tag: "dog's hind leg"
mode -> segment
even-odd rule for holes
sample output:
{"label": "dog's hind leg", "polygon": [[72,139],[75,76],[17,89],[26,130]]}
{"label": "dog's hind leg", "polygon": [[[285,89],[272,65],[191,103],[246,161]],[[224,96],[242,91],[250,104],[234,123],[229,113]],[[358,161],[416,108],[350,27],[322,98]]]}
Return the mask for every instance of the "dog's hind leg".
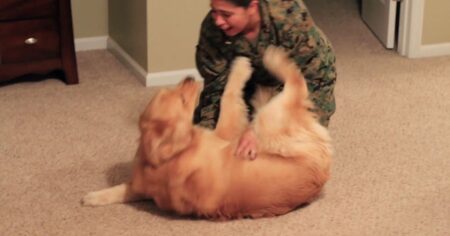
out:
{"label": "dog's hind leg", "polygon": [[104,189],[99,191],[91,192],[82,198],[81,203],[87,206],[95,206],[106,205],[116,203],[120,203],[131,202],[145,199],[142,195],[134,192],[131,187],[130,183],[122,183],[124,184],[117,185],[110,188]]}
{"label": "dog's hind leg", "polygon": [[243,89],[246,83],[250,78],[252,71],[252,69],[248,58],[243,57],[239,57],[234,60],[223,95],[222,95],[220,107],[220,113],[217,125],[216,126],[215,133],[220,137],[224,139],[229,140],[239,137],[248,125],[249,122],[247,116],[247,107],[243,99]]}
{"label": "dog's hind leg", "polygon": [[270,46],[266,51],[263,60],[265,66],[272,75],[276,76],[280,80],[284,82],[284,88],[281,94],[285,97],[287,102],[296,103],[303,103],[295,105],[303,105],[310,106],[308,98],[308,89],[303,75],[295,62],[289,58],[286,52],[281,48]]}
{"label": "dog's hind leg", "polygon": [[258,143],[261,148],[261,152],[265,152],[280,156],[287,157],[306,156],[318,152],[322,153],[326,156],[330,155],[330,149],[329,144],[330,138],[327,131],[318,121],[315,114],[310,111],[312,104],[308,97],[308,90],[306,82],[300,70],[295,62],[289,58],[287,53],[280,48],[270,47],[266,50],[263,60],[266,69],[284,83],[284,89],[257,112],[253,122],[252,126],[258,139]]}
{"label": "dog's hind leg", "polygon": [[264,106],[258,111],[253,121],[253,125],[257,135],[263,137],[268,136],[272,137],[288,130],[296,124],[300,124],[302,119],[313,119],[313,114],[308,109],[312,106],[308,96],[308,89],[304,78],[296,63],[288,57],[287,53],[281,48],[270,46],[265,52],[263,60],[264,64],[268,71],[285,84],[282,91],[273,98]]}

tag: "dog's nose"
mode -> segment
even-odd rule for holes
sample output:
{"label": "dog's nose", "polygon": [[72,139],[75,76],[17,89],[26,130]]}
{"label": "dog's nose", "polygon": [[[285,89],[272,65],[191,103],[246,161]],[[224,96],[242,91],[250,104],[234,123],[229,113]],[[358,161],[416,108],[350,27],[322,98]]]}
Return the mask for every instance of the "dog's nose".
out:
{"label": "dog's nose", "polygon": [[191,76],[189,76],[185,78],[184,83],[191,83],[195,81],[195,79]]}
{"label": "dog's nose", "polygon": [[189,76],[185,78],[182,83],[183,86],[189,85],[194,83],[195,81],[195,79],[191,76]]}

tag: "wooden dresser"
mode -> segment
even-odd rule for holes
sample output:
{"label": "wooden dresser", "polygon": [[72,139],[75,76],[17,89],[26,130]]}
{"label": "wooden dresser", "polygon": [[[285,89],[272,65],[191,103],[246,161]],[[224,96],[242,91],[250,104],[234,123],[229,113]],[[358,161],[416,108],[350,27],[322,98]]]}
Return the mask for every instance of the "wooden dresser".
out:
{"label": "wooden dresser", "polygon": [[75,53],[70,0],[0,0],[0,82],[10,82],[17,78],[23,78],[37,76],[43,76],[44,78],[50,74],[59,76],[68,84],[78,84],[78,77]]}

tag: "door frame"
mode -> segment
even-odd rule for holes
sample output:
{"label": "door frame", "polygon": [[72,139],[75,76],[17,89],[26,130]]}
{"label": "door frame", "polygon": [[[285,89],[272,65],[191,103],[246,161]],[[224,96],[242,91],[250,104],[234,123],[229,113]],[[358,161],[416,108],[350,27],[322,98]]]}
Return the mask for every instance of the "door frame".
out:
{"label": "door frame", "polygon": [[433,44],[425,45],[422,44],[425,0],[403,0],[400,5],[399,32],[397,50],[400,55],[411,58],[428,57],[435,56],[450,55],[450,43]]}
{"label": "door frame", "polygon": [[[423,10],[423,1],[421,0],[415,1],[402,1],[400,5],[400,11],[398,39],[397,50],[400,55],[410,57],[413,55],[417,54],[418,49],[421,44],[422,32]],[[419,4],[421,5],[414,5]]]}

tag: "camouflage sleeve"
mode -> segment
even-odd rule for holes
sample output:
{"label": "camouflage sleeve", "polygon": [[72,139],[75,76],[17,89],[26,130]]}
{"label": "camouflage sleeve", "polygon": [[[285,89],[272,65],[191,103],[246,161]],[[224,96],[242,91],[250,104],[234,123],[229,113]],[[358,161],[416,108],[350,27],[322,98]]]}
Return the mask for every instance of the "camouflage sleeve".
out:
{"label": "camouflage sleeve", "polygon": [[311,100],[316,104],[315,112],[317,113],[322,124],[327,125],[328,121],[335,110],[334,89],[334,85],[336,80],[335,57],[331,44],[321,30],[315,24],[305,4],[300,0],[284,0],[282,1],[272,1],[282,5],[280,6],[272,7],[272,14],[279,29],[280,44],[289,52],[290,56],[294,59],[304,75],[307,82]]}
{"label": "camouflage sleeve", "polygon": [[209,14],[202,24],[200,38],[196,50],[196,65],[199,72],[204,80],[204,88],[200,95],[199,104],[195,111],[194,118],[194,123],[195,123],[208,128],[214,128],[218,118],[220,106],[220,98],[223,92],[229,72],[229,63],[228,61],[220,50],[221,36],[217,29],[213,24],[213,23]]}

